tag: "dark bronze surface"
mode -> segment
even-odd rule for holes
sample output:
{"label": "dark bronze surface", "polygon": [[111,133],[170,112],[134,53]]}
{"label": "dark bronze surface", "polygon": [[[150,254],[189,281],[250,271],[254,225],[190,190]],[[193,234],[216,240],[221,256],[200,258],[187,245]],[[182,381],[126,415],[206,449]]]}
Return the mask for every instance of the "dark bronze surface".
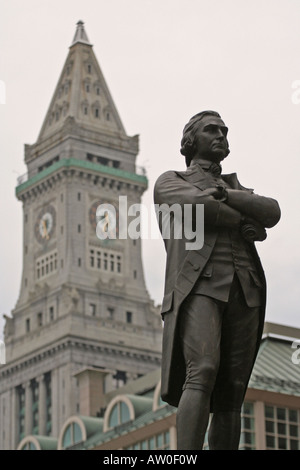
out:
{"label": "dark bronze surface", "polygon": [[280,209],[276,200],[256,194],[239,183],[236,174],[222,175],[221,161],[230,153],[227,137],[228,130],[218,113],[208,110],[194,116],[184,128],[180,152],[186,157],[187,171],[169,171],[159,176],[154,189],[154,200],[156,204],[204,205],[204,246],[199,250],[187,250],[185,237],[164,239],[167,256],[164,298],[162,305],[162,315],[164,322],[162,369],[162,399],[177,407],[177,449],[202,449],[210,411],[213,415],[209,433],[209,449],[237,449],[240,437],[240,416],[241,408],[262,335],[265,311],[266,289],[265,276],[253,242],[266,240],[266,228],[270,228],[277,224],[280,218]]}

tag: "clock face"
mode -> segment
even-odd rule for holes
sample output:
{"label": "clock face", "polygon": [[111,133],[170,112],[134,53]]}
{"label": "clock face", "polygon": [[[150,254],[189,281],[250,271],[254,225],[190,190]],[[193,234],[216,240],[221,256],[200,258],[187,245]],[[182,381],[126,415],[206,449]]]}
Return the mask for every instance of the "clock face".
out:
{"label": "clock face", "polygon": [[40,212],[35,225],[35,234],[37,239],[40,243],[44,243],[49,241],[54,232],[56,215],[55,210],[53,206],[48,206]]}

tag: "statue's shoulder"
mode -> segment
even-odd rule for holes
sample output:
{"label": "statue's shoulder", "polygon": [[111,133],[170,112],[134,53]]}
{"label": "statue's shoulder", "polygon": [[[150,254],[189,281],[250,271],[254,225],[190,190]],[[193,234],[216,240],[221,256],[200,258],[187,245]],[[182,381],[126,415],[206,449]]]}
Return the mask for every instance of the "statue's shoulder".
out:
{"label": "statue's shoulder", "polygon": [[160,184],[168,180],[177,179],[178,179],[178,177],[181,173],[185,173],[185,172],[174,170],[168,170],[160,175],[157,179],[156,181],[156,185],[159,184]]}

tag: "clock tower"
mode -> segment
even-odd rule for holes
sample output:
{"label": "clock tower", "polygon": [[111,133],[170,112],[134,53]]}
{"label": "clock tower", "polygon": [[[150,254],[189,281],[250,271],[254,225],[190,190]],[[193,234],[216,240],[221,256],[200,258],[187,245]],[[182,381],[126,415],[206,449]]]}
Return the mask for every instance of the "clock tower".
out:
{"label": "clock tower", "polygon": [[[68,55],[36,143],[32,145],[25,145],[25,157],[28,173],[17,182],[16,195],[23,205],[24,222],[23,231],[23,270],[19,298],[11,316],[6,316],[5,334],[6,364],[0,368],[0,410],[5,410],[0,423],[0,449],[13,449],[25,435],[34,434],[49,436],[57,435],[62,424],[69,416],[77,413],[84,414],[86,407],[80,391],[80,377],[92,370],[89,380],[93,380],[98,393],[106,391],[159,367],[161,351],[161,324],[159,312],[150,298],[145,285],[141,255],[141,240],[118,236],[119,222],[124,215],[119,207],[119,196],[126,197],[127,206],[138,203],[147,187],[147,179],[144,173],[137,170],[138,136],[129,137],[126,133],[84,28],[83,22],[79,21]],[[101,216],[97,217],[97,207],[106,204],[101,227],[104,234],[108,222],[116,224],[116,237],[97,236],[96,229]],[[96,399],[94,407],[90,413],[95,416],[100,412]]]}

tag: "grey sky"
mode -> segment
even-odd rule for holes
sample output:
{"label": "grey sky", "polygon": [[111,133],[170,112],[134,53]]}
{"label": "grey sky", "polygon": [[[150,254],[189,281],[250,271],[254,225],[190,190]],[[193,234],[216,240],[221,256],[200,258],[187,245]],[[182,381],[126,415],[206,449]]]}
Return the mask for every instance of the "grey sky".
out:
{"label": "grey sky", "polygon": [[[268,232],[268,239],[258,247],[268,280],[267,320],[300,327],[299,305],[300,255],[299,243],[300,227],[299,219],[300,105],[292,103],[292,84],[300,78],[300,0],[161,0],[50,0],[0,0],[0,79],[6,83],[6,104],[0,104],[1,150],[0,189],[1,193],[0,298],[0,313],[9,314],[17,300],[21,278],[22,256],[22,209],[14,194],[17,176],[25,172],[23,145],[36,140],[74,35],[76,22],[82,19],[128,135],[140,134],[140,152],[137,163],[146,167],[149,180],[149,189],[142,200],[149,206],[152,202],[153,184],[160,173],[169,169],[184,169],[184,160],[179,151],[182,128],[192,115],[204,109],[213,109],[219,111],[229,128],[230,155],[223,165],[224,172],[236,171],[242,184],[254,188],[258,194],[268,195],[278,199],[282,210],[282,218],[278,226]],[[144,264],[148,290],[156,303],[160,303],[163,292],[164,264],[165,257],[162,242],[149,240],[143,243]]]}

